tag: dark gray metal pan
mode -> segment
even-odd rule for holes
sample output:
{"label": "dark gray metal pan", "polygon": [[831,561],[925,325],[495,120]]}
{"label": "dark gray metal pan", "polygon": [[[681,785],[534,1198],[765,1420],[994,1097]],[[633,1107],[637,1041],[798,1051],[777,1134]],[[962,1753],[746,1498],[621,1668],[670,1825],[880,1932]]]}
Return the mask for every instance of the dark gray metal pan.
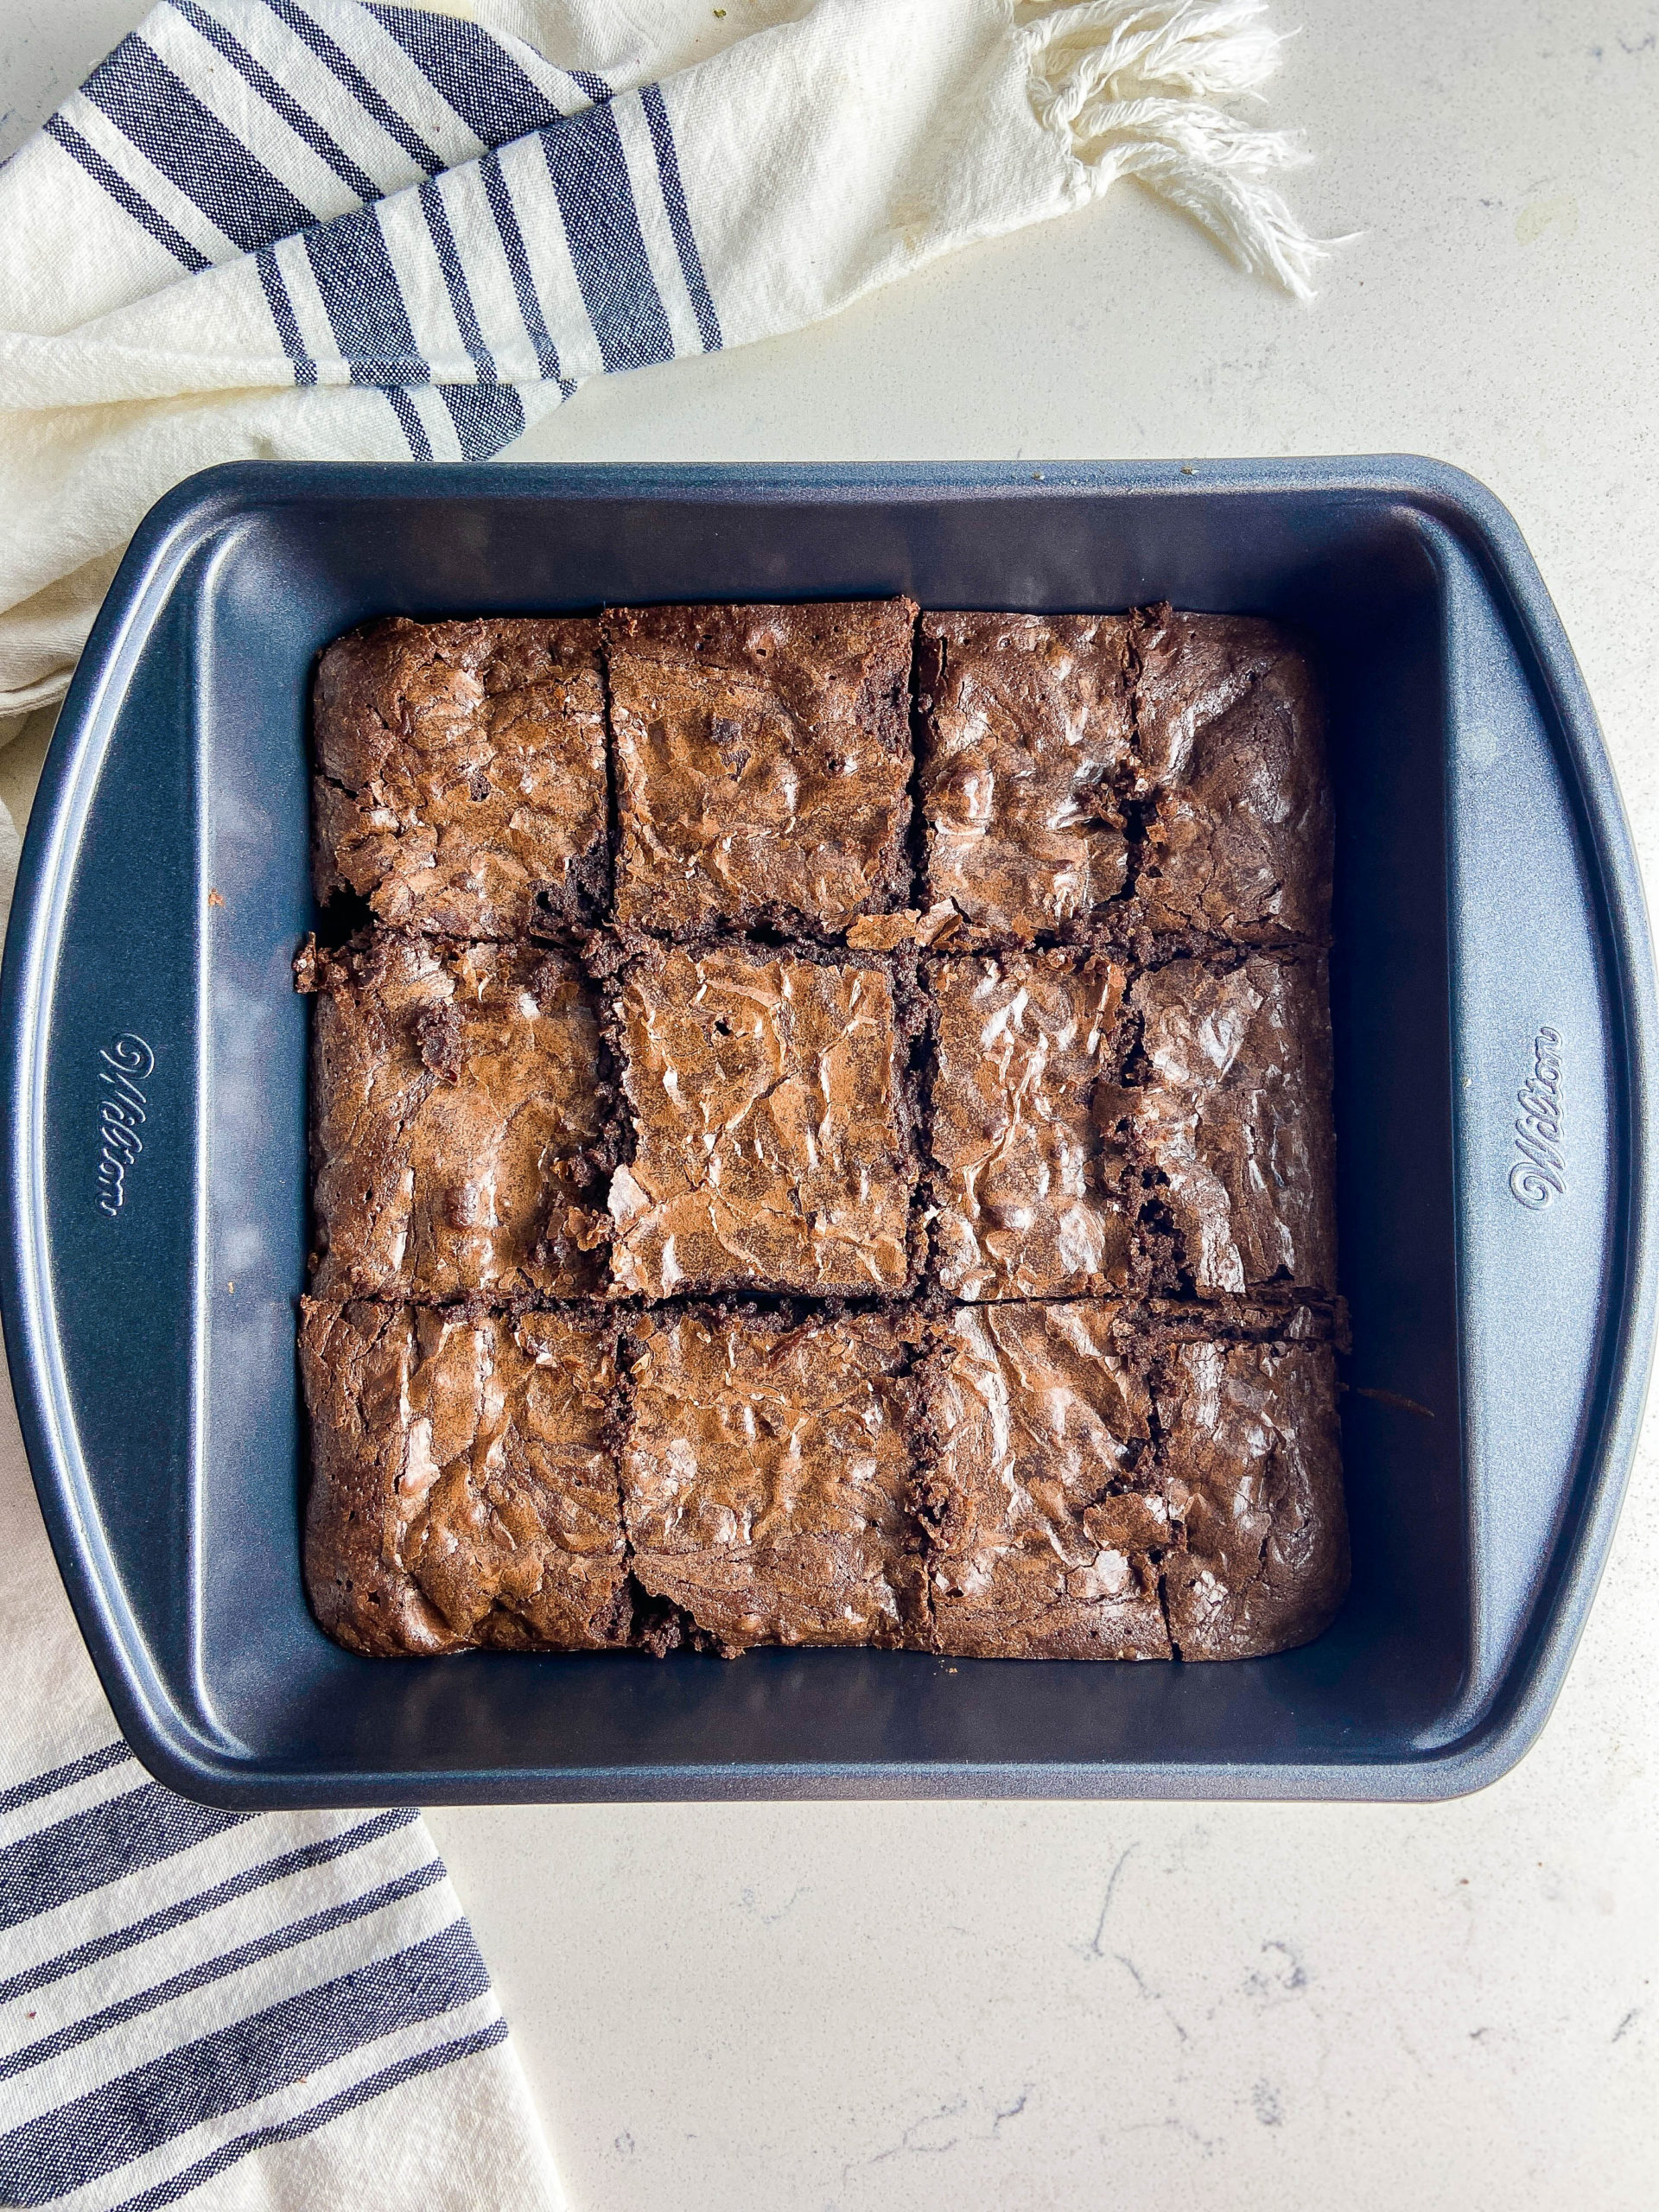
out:
{"label": "dark gray metal pan", "polygon": [[[185,1793],[238,1807],[472,1799],[951,1794],[1440,1797],[1490,1782],[1526,1750],[1555,1697],[1605,1560],[1638,1428],[1654,1318],[1654,974],[1638,874],[1591,704],[1546,591],[1509,515],[1469,478],[1421,461],[844,468],[231,467],[192,479],[153,511],[118,573],[61,716],[26,839],[0,1001],[6,1150],[0,1241],[8,1351],[29,1452],[63,1575],[123,1729],[149,1768]],[[622,600],[842,596],[905,591],[931,607],[1111,609],[1152,600],[1292,619],[1315,639],[1330,705],[1339,830],[1335,1001],[1341,1262],[1355,1330],[1343,1425],[1357,1571],[1346,1609],[1311,1647],[1238,1666],[956,1662],[870,1652],[370,1662],[335,1649],[306,1611],[297,1534],[305,1456],[292,1339],[306,1244],[305,1014],[289,963],[314,914],[307,876],[307,683],[320,645],[369,614],[546,611]]]}

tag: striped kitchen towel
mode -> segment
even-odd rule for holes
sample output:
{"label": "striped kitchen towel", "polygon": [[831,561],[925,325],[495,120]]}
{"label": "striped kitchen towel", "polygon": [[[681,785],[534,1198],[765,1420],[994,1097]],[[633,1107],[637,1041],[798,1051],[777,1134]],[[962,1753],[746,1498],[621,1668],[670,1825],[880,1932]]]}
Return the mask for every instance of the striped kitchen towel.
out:
{"label": "striped kitchen towel", "polygon": [[58,697],[124,545],[143,511],[171,484],[211,461],[252,458],[480,460],[497,454],[589,377],[702,353],[803,326],[956,247],[1079,207],[1128,174],[1195,217],[1243,264],[1305,296],[1318,252],[1272,186],[1272,173],[1301,156],[1286,136],[1243,126],[1218,102],[1253,91],[1276,61],[1261,0],[456,0],[442,11],[379,0],[164,0],[0,171],[0,717]]}
{"label": "striped kitchen towel", "polygon": [[149,1779],[118,1738],[62,1595],[29,1484],[9,1394],[0,1382],[0,1656],[8,1685],[7,1724],[0,1734],[0,2206],[52,2206],[58,2212],[133,2212],[176,2203],[222,2212],[554,2212],[561,2198],[486,1972],[441,1861],[414,1811],[239,1816],[188,1802]]}

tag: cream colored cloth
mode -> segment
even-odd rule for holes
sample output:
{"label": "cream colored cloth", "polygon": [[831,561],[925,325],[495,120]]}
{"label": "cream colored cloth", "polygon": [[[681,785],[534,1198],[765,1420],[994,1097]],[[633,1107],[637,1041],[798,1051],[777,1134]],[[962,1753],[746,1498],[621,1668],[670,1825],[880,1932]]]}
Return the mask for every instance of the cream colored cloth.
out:
{"label": "cream colored cloth", "polygon": [[1027,6],[1013,0],[488,0],[445,11],[331,0],[167,0],[0,172],[0,717],[60,697],[124,546],[142,514],[173,483],[228,459],[480,459],[499,452],[588,377],[793,330],[957,247],[1079,207],[1127,174],[1188,212],[1241,262],[1304,296],[1318,252],[1270,182],[1300,152],[1287,137],[1243,125],[1217,104],[1249,92],[1274,68],[1278,46],[1258,0],[1102,0]]}

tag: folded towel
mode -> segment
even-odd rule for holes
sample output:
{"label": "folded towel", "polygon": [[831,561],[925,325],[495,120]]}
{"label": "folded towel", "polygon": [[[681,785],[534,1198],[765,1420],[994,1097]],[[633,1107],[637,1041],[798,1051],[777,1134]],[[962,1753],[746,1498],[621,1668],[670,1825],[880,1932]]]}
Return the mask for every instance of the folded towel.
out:
{"label": "folded towel", "polygon": [[149,1779],[119,1739],[59,1585],[27,1474],[10,1395],[0,1382],[0,1666],[8,1685],[8,1722],[0,1747],[0,2204],[104,2212],[172,2205],[285,2212],[553,2212],[562,2201],[486,1969],[440,1859],[415,1811],[239,1816],[188,1802]]}
{"label": "folded towel", "polygon": [[494,455],[587,378],[795,329],[956,247],[1079,207],[1127,174],[1194,215],[1243,264],[1305,295],[1318,253],[1268,181],[1300,152],[1284,135],[1244,128],[1214,102],[1252,90],[1274,67],[1278,45],[1257,0],[733,0],[721,10],[697,0],[479,0],[468,19],[364,0],[166,0],[0,172],[0,716],[58,697],[123,546],[143,512],[167,487],[209,462],[245,458],[479,460]]}

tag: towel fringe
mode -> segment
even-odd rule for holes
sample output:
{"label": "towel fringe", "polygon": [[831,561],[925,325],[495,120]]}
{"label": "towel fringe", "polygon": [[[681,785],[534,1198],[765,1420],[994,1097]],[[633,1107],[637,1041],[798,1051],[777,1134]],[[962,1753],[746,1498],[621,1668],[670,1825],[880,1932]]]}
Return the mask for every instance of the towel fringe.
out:
{"label": "towel fringe", "polygon": [[1029,5],[1018,10],[1026,39],[1029,96],[1039,121],[1064,141],[1097,191],[1121,175],[1130,175],[1202,225],[1241,267],[1274,278],[1300,300],[1313,297],[1313,274],[1335,242],[1314,239],[1267,178],[1312,158],[1293,134],[1249,128],[1211,102],[1251,95],[1277,66],[1283,39],[1265,22],[1266,0],[1082,0],[1036,15]]}

